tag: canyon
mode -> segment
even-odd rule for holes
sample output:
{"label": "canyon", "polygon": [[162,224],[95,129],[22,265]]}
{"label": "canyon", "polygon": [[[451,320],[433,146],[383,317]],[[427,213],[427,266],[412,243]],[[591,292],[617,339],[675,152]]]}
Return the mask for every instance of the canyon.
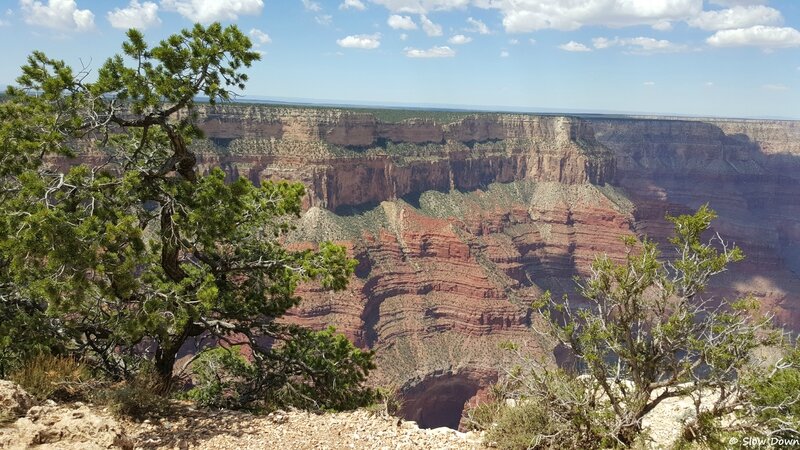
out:
{"label": "canyon", "polygon": [[317,328],[333,325],[361,347],[375,350],[378,368],[370,382],[398,388],[406,395],[402,415],[424,427],[458,427],[463,407],[480,400],[513,360],[501,347],[512,341],[528,354],[554,361],[553,348],[532,331],[538,319],[528,305],[548,289],[555,295],[570,294],[576,306],[574,277],[585,275],[595,255],[605,253],[618,260],[624,257],[621,236],[647,236],[665,244],[672,229],[665,216],[688,213],[707,202],[719,215],[713,230],[744,249],[747,259],[716,280],[711,293],[727,297],[752,293],[780,324],[797,331],[800,322],[800,122],[783,121],[505,114],[432,111],[369,110],[237,104],[198,107],[196,119],[206,138],[193,143],[202,171],[221,166],[230,179],[244,176],[256,183],[272,179],[298,180],[306,185],[305,212],[290,237],[291,245],[308,246],[326,239],[344,245],[359,264],[347,291],[330,293],[311,285],[301,287],[302,303],[290,316],[291,321]]}

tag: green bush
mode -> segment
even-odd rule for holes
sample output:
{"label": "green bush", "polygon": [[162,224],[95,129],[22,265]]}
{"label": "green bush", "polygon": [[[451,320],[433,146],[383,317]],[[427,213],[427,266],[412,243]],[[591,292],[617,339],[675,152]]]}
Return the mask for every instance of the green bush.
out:
{"label": "green bush", "polygon": [[257,369],[241,355],[239,347],[228,348],[217,347],[203,351],[192,364],[192,372],[194,376],[194,387],[185,394],[199,405],[205,407],[230,408],[237,408],[243,406],[246,401],[245,395],[250,389],[248,381],[256,376]]}
{"label": "green bush", "polygon": [[[498,448],[510,450],[523,449],[545,449],[576,448],[587,449],[616,447],[617,442],[613,440],[610,428],[614,421],[614,415],[607,401],[601,401],[591,384],[570,374],[560,370],[532,373],[518,369],[511,373],[509,379],[495,386],[490,401],[479,405],[466,412],[466,422],[469,429],[486,431],[486,443]],[[530,386],[519,384],[523,380],[534,380]],[[506,396],[514,396],[513,402],[507,403]]]}
{"label": "green bush", "polygon": [[373,353],[356,348],[347,338],[337,333],[332,327],[321,331],[313,331],[296,328],[293,339],[274,352],[274,357],[280,361],[297,361],[291,370],[280,370],[268,372],[261,383],[274,383],[282,387],[277,394],[266,399],[270,407],[280,407],[291,406],[309,409],[343,411],[366,406],[374,402],[376,395],[375,390],[364,385],[369,371],[374,368]]}
{"label": "green bush", "polygon": [[403,405],[403,400],[398,387],[385,387],[383,388],[377,388],[374,392],[374,402],[366,407],[366,409],[376,415],[391,416],[397,416]]}
{"label": "green bush", "polygon": [[487,441],[496,443],[496,448],[503,450],[514,450],[534,448],[542,448],[543,443],[538,440],[543,434],[550,434],[556,428],[542,408],[542,405],[534,402],[526,402],[514,407],[505,406],[500,408],[495,419],[495,424],[487,430]]}

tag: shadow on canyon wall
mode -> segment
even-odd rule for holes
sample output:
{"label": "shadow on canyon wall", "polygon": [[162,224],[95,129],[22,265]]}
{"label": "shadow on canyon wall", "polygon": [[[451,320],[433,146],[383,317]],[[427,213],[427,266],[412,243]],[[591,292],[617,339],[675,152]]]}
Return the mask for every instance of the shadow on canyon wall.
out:
{"label": "shadow on canyon wall", "polygon": [[[726,131],[715,123],[688,121],[641,121],[620,119],[591,121],[599,141],[614,151],[617,164],[617,175],[613,183],[622,188],[636,207],[634,211],[634,228],[638,235],[648,235],[668,247],[667,240],[672,228],[665,216],[690,213],[706,202],[720,215],[711,227],[725,239],[742,247],[746,255],[745,261],[731,266],[729,271],[716,279],[713,284],[714,294],[731,297],[751,291],[762,302],[766,310],[774,310],[778,323],[796,332],[800,327],[800,162],[797,142],[780,142],[787,137],[780,134],[772,140],[763,140],[767,148],[744,133]],[[756,122],[741,122],[740,127],[755,126]],[[795,152],[779,153],[793,147]]]}

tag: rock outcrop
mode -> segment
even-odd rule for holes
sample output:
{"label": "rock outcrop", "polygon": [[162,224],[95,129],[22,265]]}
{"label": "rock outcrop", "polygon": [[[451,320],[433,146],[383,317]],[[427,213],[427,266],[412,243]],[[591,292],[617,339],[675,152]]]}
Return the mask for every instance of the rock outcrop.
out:
{"label": "rock outcrop", "polygon": [[19,417],[24,416],[29,409],[35,405],[35,399],[18,385],[12,382],[4,380],[0,380],[0,420],[8,420]]}
{"label": "rock outcrop", "polygon": [[13,422],[0,426],[0,448],[10,449],[49,448],[67,450],[103,450],[110,449],[131,450],[135,447],[133,441],[128,438],[121,424],[107,413],[82,404],[58,405],[52,402],[48,405],[30,407],[24,416]]}
{"label": "rock outcrop", "polygon": [[[483,434],[474,432],[462,433],[448,428],[422,429],[414,422],[404,421],[379,411],[372,412],[361,410],[348,412],[319,414],[301,411],[276,411],[266,415],[255,415],[239,411],[214,411],[197,409],[187,402],[170,401],[163,415],[139,422],[111,416],[103,407],[78,403],[57,404],[49,400],[47,405],[30,407],[17,421],[0,422],[0,448],[15,450],[34,448],[68,450],[197,449],[219,450],[228,449],[237,450],[278,448],[288,450],[323,449],[381,449],[390,448],[413,449],[482,449]],[[0,400],[4,406],[21,404],[22,398],[31,399],[20,387],[8,381],[0,385]]]}

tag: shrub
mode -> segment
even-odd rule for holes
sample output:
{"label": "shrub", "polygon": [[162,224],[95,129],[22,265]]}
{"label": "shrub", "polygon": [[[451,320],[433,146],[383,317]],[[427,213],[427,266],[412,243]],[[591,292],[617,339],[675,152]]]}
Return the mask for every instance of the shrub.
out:
{"label": "shrub", "polygon": [[202,407],[237,408],[243,406],[251,389],[248,381],[255,377],[256,369],[241,355],[239,346],[231,348],[216,347],[202,352],[192,364],[192,372],[194,376],[194,387],[185,395]]}
{"label": "shrub", "polygon": [[282,386],[275,395],[264,399],[273,407],[292,406],[311,409],[340,411],[353,409],[369,405],[375,400],[375,390],[364,385],[368,372],[374,367],[373,352],[356,349],[349,340],[330,327],[321,331],[312,331],[298,328],[294,330],[295,334],[293,339],[273,352],[278,361],[295,361],[300,363],[283,369],[268,371],[261,371],[260,383]]}
{"label": "shrub", "polygon": [[[486,441],[500,449],[597,448],[612,448],[619,444],[613,438],[609,425],[613,420],[613,412],[608,404],[586,378],[578,378],[560,370],[528,372],[518,368],[509,375],[510,382],[493,397],[492,401],[479,405],[468,413],[468,422],[472,429],[487,431]],[[514,396],[513,401],[507,401],[505,396]],[[506,387],[513,388],[503,392]]]}
{"label": "shrub", "polygon": [[27,360],[17,369],[10,374],[9,379],[15,382],[38,400],[53,399],[70,399],[81,394],[85,390],[87,381],[89,377],[89,371],[84,364],[72,358],[52,355],[47,353],[40,353]]}
{"label": "shrub", "polygon": [[164,414],[168,406],[168,399],[165,395],[166,389],[163,383],[152,368],[143,368],[131,379],[117,384],[100,393],[98,400],[106,404],[113,414],[119,417],[125,417],[137,420],[142,420],[152,417],[157,417]]}
{"label": "shrub", "polygon": [[[787,371],[767,377],[777,384],[762,385],[763,374],[754,368],[752,358],[756,349],[773,344],[777,336],[770,326],[770,318],[757,315],[758,304],[751,296],[732,301],[713,299],[705,293],[710,279],[744,257],[741,250],[714,235],[710,241],[703,241],[716,214],[705,205],[694,214],[668,218],[675,226],[672,257],[664,257],[654,241],[625,238],[626,255],[622,261],[614,261],[606,255],[595,258],[588,277],[578,281],[578,290],[589,307],[572,308],[566,295],[560,302],[547,293],[534,304],[547,326],[540,334],[551,339],[571,353],[578,376],[551,367],[547,362],[526,357],[511,345],[524,367],[511,373],[507,395],[518,400],[518,407],[486,406],[474,412],[475,420],[501,448],[571,448],[626,447],[644,445],[643,418],[667,398],[690,397],[694,402],[696,420],[686,423],[683,445],[691,441],[708,446],[721,445],[730,428],[722,427],[720,418],[739,412],[740,417],[757,418],[764,414],[778,414],[782,424],[800,401],[800,395],[786,397],[788,392],[797,392],[797,375]],[[746,373],[755,373],[756,385],[748,386]],[[757,428],[759,420],[748,420],[750,429]]]}
{"label": "shrub", "polygon": [[403,407],[403,400],[398,387],[385,387],[383,388],[377,388],[374,392],[375,398],[375,402],[367,406],[366,409],[376,415],[391,416],[396,416]]}
{"label": "shrub", "polygon": [[[516,450],[534,448],[543,448],[542,436],[556,432],[554,425],[540,404],[528,401],[513,407],[505,406],[498,410],[494,425],[488,429],[486,437],[489,442],[496,442],[496,448],[506,450]],[[567,448],[563,447],[551,446],[555,448]],[[579,448],[574,446],[570,447]]]}

